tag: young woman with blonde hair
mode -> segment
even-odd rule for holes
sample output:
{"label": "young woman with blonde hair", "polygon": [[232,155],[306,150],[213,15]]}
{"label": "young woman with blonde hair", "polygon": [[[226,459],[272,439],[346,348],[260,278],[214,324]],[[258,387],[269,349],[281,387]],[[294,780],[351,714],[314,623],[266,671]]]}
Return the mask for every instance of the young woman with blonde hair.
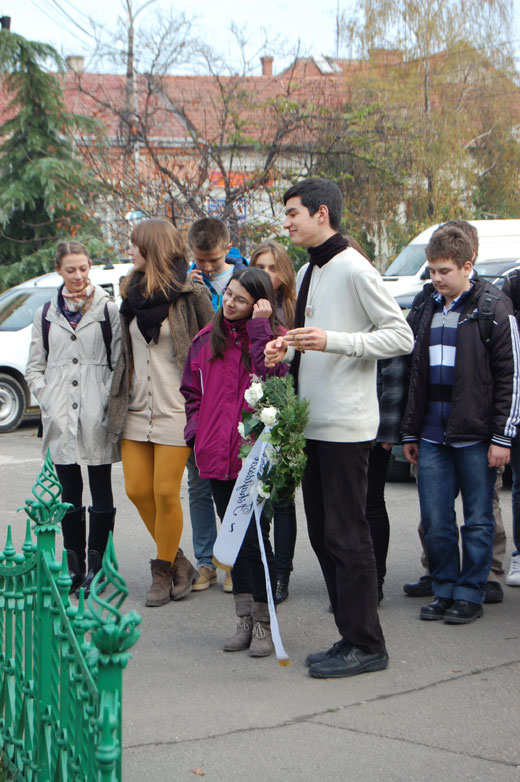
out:
{"label": "young woman with blonde hair", "polygon": [[156,558],[151,560],[152,584],[146,598],[146,606],[159,606],[182,597],[189,592],[198,574],[179,548],[183,525],[183,518],[180,500],[180,484],[190,451],[185,445],[183,433],[185,425],[184,400],[179,390],[186,357],[193,337],[211,320],[214,314],[209,295],[204,286],[187,277],[186,247],[181,235],[169,222],[158,218],[141,221],[132,231],[130,255],[135,267],[122,287],[121,323],[122,329],[122,353],[114,374],[110,404],[110,428],[114,439],[120,438],[126,490],[156,544]]}

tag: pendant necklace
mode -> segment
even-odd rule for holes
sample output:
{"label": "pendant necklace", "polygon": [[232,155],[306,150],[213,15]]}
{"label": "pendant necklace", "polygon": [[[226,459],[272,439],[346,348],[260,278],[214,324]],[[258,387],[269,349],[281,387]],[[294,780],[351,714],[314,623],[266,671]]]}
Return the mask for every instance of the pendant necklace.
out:
{"label": "pendant necklace", "polygon": [[[312,304],[312,300],[320,283],[325,269],[321,268],[319,277],[316,283],[309,291],[306,307],[305,308],[305,316],[309,318],[313,316],[314,312],[314,308]],[[311,283],[315,280],[311,280]]]}

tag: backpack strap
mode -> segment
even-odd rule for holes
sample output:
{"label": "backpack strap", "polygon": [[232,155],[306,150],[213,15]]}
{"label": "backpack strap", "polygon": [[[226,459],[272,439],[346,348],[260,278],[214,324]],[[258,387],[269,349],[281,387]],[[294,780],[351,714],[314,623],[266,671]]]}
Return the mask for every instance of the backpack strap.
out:
{"label": "backpack strap", "polygon": [[[100,325],[107,356],[107,361],[109,369],[112,371],[111,354],[112,330],[108,306],[108,302],[106,302],[104,306],[104,320],[100,321]],[[50,324],[46,317],[52,301],[48,301],[43,305],[42,312],[42,339],[46,358],[48,357],[49,349],[49,334]]]}
{"label": "backpack strap", "polygon": [[42,324],[41,322],[42,330],[42,335],[43,345],[45,353],[46,358],[48,357],[49,349],[49,334],[50,324],[46,317],[50,307],[52,301],[48,301],[43,305],[42,312]]}
{"label": "backpack strap", "polygon": [[488,350],[490,346],[494,322],[496,305],[500,297],[494,294],[491,290],[484,288],[479,297],[477,305],[473,312],[468,315],[468,320],[477,320],[481,340]]}
{"label": "backpack strap", "polygon": [[105,346],[107,357],[107,361],[110,372],[113,369],[111,361],[111,353],[112,331],[111,323],[108,308],[108,302],[106,302],[104,306],[104,320],[100,321],[100,325]]}

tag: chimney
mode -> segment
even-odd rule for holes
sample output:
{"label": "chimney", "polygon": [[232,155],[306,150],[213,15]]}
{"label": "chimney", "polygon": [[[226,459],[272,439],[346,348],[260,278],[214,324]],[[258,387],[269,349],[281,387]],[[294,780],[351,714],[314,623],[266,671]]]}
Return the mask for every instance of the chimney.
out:
{"label": "chimney", "polygon": [[68,70],[72,71],[78,75],[82,74],[84,72],[85,60],[84,56],[70,56],[66,57],[66,63]]}
{"label": "chimney", "polygon": [[271,56],[263,56],[259,59],[261,59],[262,72],[262,76],[268,77],[272,77],[273,63],[274,58]]}
{"label": "chimney", "polygon": [[1,18],[0,16],[0,21],[1,29],[4,30],[10,30],[11,21],[11,17],[7,16],[2,16]]}

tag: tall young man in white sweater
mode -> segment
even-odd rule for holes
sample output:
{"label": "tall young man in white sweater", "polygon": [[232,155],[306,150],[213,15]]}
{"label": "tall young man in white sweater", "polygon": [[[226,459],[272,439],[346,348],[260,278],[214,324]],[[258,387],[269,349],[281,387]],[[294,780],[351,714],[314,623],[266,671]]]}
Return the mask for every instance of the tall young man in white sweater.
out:
{"label": "tall young man in white sweater", "polygon": [[338,233],[342,212],[342,197],[339,188],[329,180],[312,178],[301,182],[285,192],[286,219],[284,224],[293,243],[309,249],[310,262],[297,274],[298,298],[294,328],[281,338],[272,341],[266,348],[266,359],[271,365],[281,360],[290,361],[299,397],[309,399],[310,413],[306,430],[308,462],[303,482],[303,496],[310,540],[322,569],[340,638],[329,650],[308,655],[306,662],[311,676],[318,678],[343,677],[387,668],[388,656],[377,613],[378,598],[375,562],[369,528],[365,516],[368,458],[378,427],[379,418],[376,388],[376,360],[408,353],[414,348],[412,334],[398,306],[386,290],[377,271]]}

